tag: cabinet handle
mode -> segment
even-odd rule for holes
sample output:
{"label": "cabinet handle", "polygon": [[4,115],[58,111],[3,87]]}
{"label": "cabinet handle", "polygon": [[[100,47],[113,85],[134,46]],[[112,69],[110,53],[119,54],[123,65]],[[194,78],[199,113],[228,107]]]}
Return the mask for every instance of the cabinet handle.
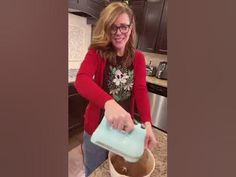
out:
{"label": "cabinet handle", "polygon": [[160,2],[162,0],[147,0],[147,2]]}
{"label": "cabinet handle", "polygon": [[167,50],[161,49],[158,50],[161,52],[167,52]]}
{"label": "cabinet handle", "polygon": [[148,47],[150,48],[145,48],[150,51],[150,52],[154,50],[155,49]]}

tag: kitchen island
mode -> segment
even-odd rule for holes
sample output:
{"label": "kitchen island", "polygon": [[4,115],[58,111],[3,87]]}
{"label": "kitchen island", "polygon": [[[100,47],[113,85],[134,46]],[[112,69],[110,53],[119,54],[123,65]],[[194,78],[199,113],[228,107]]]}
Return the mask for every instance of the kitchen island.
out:
{"label": "kitchen island", "polygon": [[[167,134],[155,128],[153,128],[153,131],[157,139],[157,145],[152,151],[155,158],[156,165],[154,170],[152,174],[151,173],[151,177],[167,177]],[[110,177],[109,167],[108,162],[108,160],[107,160],[101,164],[89,177]]]}

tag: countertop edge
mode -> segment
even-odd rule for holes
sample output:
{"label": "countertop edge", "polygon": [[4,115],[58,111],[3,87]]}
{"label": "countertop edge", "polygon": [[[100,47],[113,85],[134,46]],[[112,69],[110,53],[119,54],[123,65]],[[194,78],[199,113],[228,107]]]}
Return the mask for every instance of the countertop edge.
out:
{"label": "countertop edge", "polygon": [[153,76],[146,76],[146,82],[150,83],[164,87],[168,88],[167,87],[167,80],[162,80],[157,78]]}

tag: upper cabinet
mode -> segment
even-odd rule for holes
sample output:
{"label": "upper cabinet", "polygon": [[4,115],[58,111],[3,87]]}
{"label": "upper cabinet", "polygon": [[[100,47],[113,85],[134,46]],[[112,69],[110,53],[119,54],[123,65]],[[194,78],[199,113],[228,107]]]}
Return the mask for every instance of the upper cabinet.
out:
{"label": "upper cabinet", "polygon": [[143,51],[147,52],[158,53],[167,54],[167,0],[134,0],[132,1],[131,2],[131,7],[133,10],[135,15],[136,21],[136,27],[138,39],[137,48],[138,48]]}
{"label": "upper cabinet", "polygon": [[169,1],[165,0],[164,8],[163,11],[160,25],[160,29],[156,45],[157,53],[166,54],[167,54],[167,14],[168,2]]}
{"label": "upper cabinet", "polygon": [[137,42],[138,44],[142,43],[140,41],[140,37],[143,30],[144,24],[144,19],[143,17],[145,9],[145,1],[143,0],[133,0],[132,2],[131,0],[131,5],[130,5],[133,10],[135,18],[136,26],[137,38]]}

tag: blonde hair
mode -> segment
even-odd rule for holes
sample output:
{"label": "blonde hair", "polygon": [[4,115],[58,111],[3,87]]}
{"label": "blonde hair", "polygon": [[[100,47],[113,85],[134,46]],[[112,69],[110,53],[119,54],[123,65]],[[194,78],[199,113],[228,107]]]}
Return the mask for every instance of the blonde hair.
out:
{"label": "blonde hair", "polygon": [[122,56],[126,59],[124,61],[123,66],[130,66],[134,57],[135,53],[136,32],[135,28],[135,24],[133,12],[126,4],[119,2],[115,2],[111,3],[105,8],[102,11],[94,29],[92,40],[91,44],[89,48],[93,48],[97,50],[97,51],[104,59],[109,61],[111,64],[115,65],[116,63],[116,51],[113,46],[111,42],[111,40],[110,29],[112,25],[121,14],[126,13],[129,17],[132,28],[131,33],[125,47],[124,56]]}

